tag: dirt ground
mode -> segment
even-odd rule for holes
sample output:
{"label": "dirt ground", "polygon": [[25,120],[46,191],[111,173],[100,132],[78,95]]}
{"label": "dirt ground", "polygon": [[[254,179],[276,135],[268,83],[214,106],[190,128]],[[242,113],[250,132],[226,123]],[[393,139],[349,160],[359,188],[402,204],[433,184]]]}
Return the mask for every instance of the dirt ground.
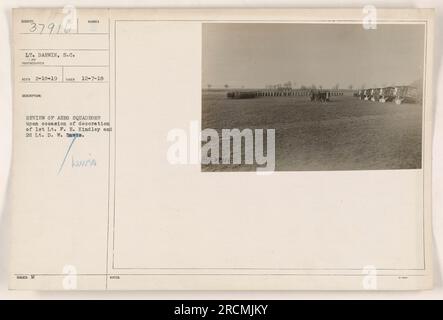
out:
{"label": "dirt ground", "polygon": [[[360,100],[350,95],[332,97],[329,103],[311,102],[308,97],[259,97],[251,99],[228,99],[224,91],[204,91],[202,98],[202,128],[222,129],[245,128],[276,129],[275,145],[276,171],[307,170],[311,171],[328,170],[412,169],[421,167],[422,107],[418,104],[407,104],[397,105],[392,102],[384,103]],[[241,165],[211,164],[202,166],[202,171],[244,171],[255,170],[256,165]]]}

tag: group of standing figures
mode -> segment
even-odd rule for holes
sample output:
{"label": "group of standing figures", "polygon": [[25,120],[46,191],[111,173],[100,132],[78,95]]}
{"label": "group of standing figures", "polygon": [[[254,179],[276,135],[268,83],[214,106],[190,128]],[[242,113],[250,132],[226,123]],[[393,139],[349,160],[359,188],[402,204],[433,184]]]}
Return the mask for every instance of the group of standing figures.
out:
{"label": "group of standing figures", "polygon": [[311,91],[310,94],[310,100],[313,101],[327,102],[331,100],[330,99],[331,93],[328,91]]}

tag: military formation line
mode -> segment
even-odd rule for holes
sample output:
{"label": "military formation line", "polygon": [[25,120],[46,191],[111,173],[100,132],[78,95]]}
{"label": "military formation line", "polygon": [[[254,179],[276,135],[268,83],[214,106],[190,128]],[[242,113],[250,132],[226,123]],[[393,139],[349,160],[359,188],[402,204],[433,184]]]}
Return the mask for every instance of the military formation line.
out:
{"label": "military formation line", "polygon": [[335,96],[342,96],[343,92],[336,90],[307,89],[288,89],[280,90],[264,89],[266,90],[248,91],[230,91],[226,94],[228,98],[237,99],[248,99],[258,97],[266,97],[289,96],[305,96],[310,97],[311,101],[329,101],[330,97]]}
{"label": "military formation line", "polygon": [[[227,92],[227,97],[233,99],[249,99],[259,97],[276,97],[299,96],[306,96],[312,101],[328,102],[332,97],[344,95],[343,91],[337,90],[311,89],[263,89],[265,90],[231,91]],[[392,101],[397,104],[408,103],[417,103],[420,99],[417,88],[412,86],[395,86],[390,87],[361,89],[353,92],[353,96],[360,98],[362,100],[371,101],[375,101],[383,103]]]}

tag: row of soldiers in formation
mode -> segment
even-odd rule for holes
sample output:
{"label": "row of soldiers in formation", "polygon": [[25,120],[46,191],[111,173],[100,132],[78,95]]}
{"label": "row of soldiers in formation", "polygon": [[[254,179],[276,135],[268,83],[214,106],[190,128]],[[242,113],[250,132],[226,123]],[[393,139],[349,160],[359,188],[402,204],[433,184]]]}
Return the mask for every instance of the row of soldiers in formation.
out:
{"label": "row of soldiers in formation", "polygon": [[264,89],[266,90],[250,91],[230,91],[226,94],[228,98],[237,99],[245,99],[266,96],[270,97],[279,96],[309,96],[312,101],[329,101],[331,96],[342,96],[343,92],[335,90],[308,89],[290,89],[280,90]]}

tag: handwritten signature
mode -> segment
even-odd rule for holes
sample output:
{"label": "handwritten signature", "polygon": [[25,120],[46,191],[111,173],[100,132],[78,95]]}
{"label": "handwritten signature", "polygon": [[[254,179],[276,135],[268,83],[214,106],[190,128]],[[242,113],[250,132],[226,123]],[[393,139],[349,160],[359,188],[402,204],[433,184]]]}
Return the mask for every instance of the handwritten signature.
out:
{"label": "handwritten signature", "polygon": [[60,174],[60,172],[61,172],[63,168],[67,158],[73,145],[77,138],[77,135],[75,135],[72,139],[70,144],[66,152],[62,162],[58,171],[58,174]]}
{"label": "handwritten signature", "polygon": [[[73,154],[72,156],[72,160],[71,165],[73,168],[76,167],[94,167],[98,164],[94,158],[82,159],[75,159]],[[70,154],[74,143],[78,137],[76,134],[72,139],[66,151],[62,162],[57,173],[60,174],[64,167],[67,159]]]}

